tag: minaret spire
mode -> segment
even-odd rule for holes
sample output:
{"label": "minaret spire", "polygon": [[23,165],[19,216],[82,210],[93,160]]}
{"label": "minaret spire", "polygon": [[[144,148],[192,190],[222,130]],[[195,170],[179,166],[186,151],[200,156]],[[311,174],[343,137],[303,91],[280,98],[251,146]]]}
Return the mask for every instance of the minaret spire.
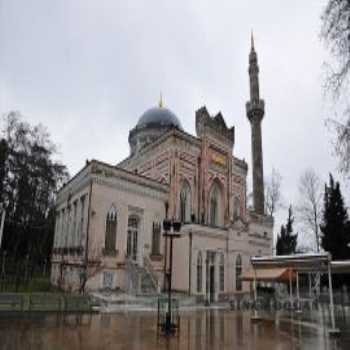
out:
{"label": "minaret spire", "polygon": [[163,103],[162,92],[160,92],[159,107],[159,108],[163,108],[164,104]]}
{"label": "minaret spire", "polygon": [[254,39],[253,30],[251,30],[251,51],[254,51]]}
{"label": "minaret spire", "polygon": [[260,99],[259,86],[259,71],[257,55],[254,46],[254,40],[253,33],[251,33],[251,50],[249,56],[249,70],[248,68],[250,85],[250,99],[246,105],[247,117],[250,122],[251,126],[252,161],[253,179],[253,191],[254,211],[260,215],[264,215],[264,188],[263,165],[261,122],[264,116],[264,100]]}

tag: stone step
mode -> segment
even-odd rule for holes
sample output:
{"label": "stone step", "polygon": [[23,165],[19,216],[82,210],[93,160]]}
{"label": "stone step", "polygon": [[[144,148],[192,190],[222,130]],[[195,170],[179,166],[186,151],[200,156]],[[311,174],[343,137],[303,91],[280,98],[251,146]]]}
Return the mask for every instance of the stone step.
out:
{"label": "stone step", "polygon": [[[94,298],[99,301],[100,307],[101,312],[136,311],[157,310],[158,302],[159,297],[166,299],[167,295],[165,294],[157,295],[159,294],[142,294],[137,296],[133,296],[125,294],[120,293],[108,295],[102,295],[94,292]],[[179,307],[184,309],[198,306],[195,297],[179,296],[173,296],[179,300]]]}

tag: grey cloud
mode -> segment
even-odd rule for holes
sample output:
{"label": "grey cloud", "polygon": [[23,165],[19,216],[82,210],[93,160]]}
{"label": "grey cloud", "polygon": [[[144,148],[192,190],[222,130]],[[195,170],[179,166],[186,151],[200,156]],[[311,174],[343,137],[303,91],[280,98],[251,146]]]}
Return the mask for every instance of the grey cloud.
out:
{"label": "grey cloud", "polygon": [[0,112],[4,113],[11,109],[19,110],[33,123],[41,122],[48,126],[55,141],[61,145],[61,157],[73,174],[83,165],[86,158],[95,158],[114,163],[128,155],[127,134],[144,110],[157,103],[159,92],[163,92],[165,103],[178,115],[187,131],[194,133],[194,111],[205,103],[212,114],[221,109],[228,124],[236,126],[235,154],[250,161],[250,129],[245,114],[245,102],[249,97],[247,69],[251,27],[254,29],[261,73],[261,93],[266,102],[266,114],[263,124],[264,163],[266,175],[274,165],[283,174],[285,197],[295,201],[296,182],[303,169],[312,165],[326,180],[328,171],[334,171],[336,164],[329,146],[329,136],[324,128],[324,110],[321,78],[323,61],[326,55],[318,36],[320,29],[320,15],[325,2],[316,0],[285,2],[275,0],[265,1],[149,1],[25,0],[0,0]]}

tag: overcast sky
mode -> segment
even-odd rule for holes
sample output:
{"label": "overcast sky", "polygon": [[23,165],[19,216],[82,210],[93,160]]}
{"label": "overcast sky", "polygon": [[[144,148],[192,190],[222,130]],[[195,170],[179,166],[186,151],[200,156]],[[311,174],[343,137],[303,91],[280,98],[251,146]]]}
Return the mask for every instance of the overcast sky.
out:
{"label": "overcast sky", "polygon": [[[195,110],[205,104],[212,115],[221,110],[227,123],[236,127],[235,155],[251,163],[250,127],[244,111],[249,92],[247,67],[250,44],[250,32],[253,27],[260,69],[260,90],[267,106],[263,127],[264,168],[266,176],[274,166],[283,175],[283,193],[288,203],[297,201],[297,182],[302,171],[311,165],[324,180],[330,171],[336,172],[336,162],[331,151],[331,135],[323,123],[328,116],[323,94],[323,63],[327,57],[325,49],[319,38],[321,24],[320,16],[326,1],[317,0],[215,1],[190,1],[54,0],[0,0],[0,114],[17,109],[32,123],[42,123],[48,127],[53,139],[60,147],[60,158],[68,167],[72,175],[84,165],[86,159],[94,158],[114,164],[129,155],[128,132],[146,109],[157,104],[161,90],[166,104],[179,117],[186,131],[194,133]],[[286,217],[286,211],[281,211],[279,217]]]}

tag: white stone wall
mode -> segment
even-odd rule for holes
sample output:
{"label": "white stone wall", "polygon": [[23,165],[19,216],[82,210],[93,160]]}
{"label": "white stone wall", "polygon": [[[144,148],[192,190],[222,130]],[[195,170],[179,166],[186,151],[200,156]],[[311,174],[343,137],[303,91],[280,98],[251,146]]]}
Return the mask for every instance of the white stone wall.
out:
{"label": "white stone wall", "polygon": [[[125,263],[127,239],[128,221],[129,215],[133,214],[138,216],[140,220],[138,235],[138,264],[142,267],[144,256],[149,256],[152,246],[152,232],[153,222],[161,222],[165,214],[165,202],[168,197],[167,188],[135,175],[126,173],[115,173],[114,168],[95,162],[88,169],[80,179],[69,185],[69,191],[65,187],[60,193],[56,208],[57,218],[52,261],[52,270],[51,279],[52,283],[68,290],[78,290],[80,285],[80,274],[85,265],[85,246],[88,241],[88,267],[87,271],[88,281],[85,287],[89,290],[102,289],[104,281],[111,281],[108,285],[112,288],[124,288],[125,278]],[[106,226],[106,216],[112,205],[117,211],[116,255],[112,256],[104,254]],[[80,216],[79,205],[81,197],[85,197],[85,202],[82,231],[79,233]],[[78,203],[76,209],[71,211],[68,216],[68,208],[75,208],[73,203]],[[79,252],[73,249],[79,244],[82,248]],[[161,237],[160,246],[163,251],[163,241]],[[62,264],[62,279],[60,272]],[[86,235],[88,230],[88,240]],[[108,278],[113,275],[112,279]],[[78,213],[74,216],[74,212]]]}

